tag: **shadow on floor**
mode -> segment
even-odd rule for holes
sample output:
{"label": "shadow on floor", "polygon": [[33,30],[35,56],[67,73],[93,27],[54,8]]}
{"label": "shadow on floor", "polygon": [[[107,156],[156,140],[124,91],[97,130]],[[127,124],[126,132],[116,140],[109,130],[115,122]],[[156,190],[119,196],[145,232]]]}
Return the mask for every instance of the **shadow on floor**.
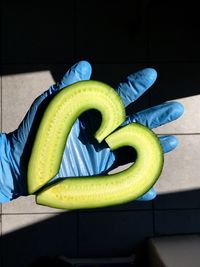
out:
{"label": "shadow on floor", "polygon": [[[28,266],[36,261],[41,262],[53,260],[58,256],[63,256],[75,258],[94,257],[120,257],[129,256],[134,252],[137,256],[138,266],[142,266],[141,263],[144,263],[146,253],[145,248],[145,240],[152,236],[182,234],[200,233],[200,190],[182,192],[163,195],[154,200],[154,210],[134,210],[134,206],[132,206],[133,210],[125,211],[121,205],[119,210],[109,210],[109,208],[71,212],[66,212],[59,214],[47,219],[2,235],[1,242],[1,254],[2,266],[8,266],[19,267]],[[5,216],[9,216],[15,220],[17,216],[23,221],[23,216],[38,216],[39,220],[39,214],[6,214]],[[145,225],[140,213],[154,214],[149,221]],[[135,226],[133,222],[140,218],[140,222]],[[147,230],[147,226],[151,224],[151,227]],[[109,232],[106,232],[106,228],[109,228]],[[4,220],[4,228],[6,224]]]}

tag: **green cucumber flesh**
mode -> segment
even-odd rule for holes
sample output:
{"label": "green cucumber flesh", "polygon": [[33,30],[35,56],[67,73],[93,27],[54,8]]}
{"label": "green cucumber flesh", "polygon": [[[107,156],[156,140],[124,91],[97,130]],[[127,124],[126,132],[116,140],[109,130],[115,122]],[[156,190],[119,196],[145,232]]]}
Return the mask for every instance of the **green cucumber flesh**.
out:
{"label": "green cucumber flesh", "polygon": [[42,187],[58,173],[60,166],[68,135],[74,123],[81,113],[89,109],[97,109],[102,114],[102,121],[100,127],[95,135],[96,139],[100,142],[103,140],[123,122],[125,118],[125,109],[123,103],[118,95],[113,88],[108,85],[101,82],[89,80],[91,81],[81,81],[64,88],[54,96],[50,103],[45,111],[38,129],[32,150],[28,166],[28,171],[27,175],[28,179],[28,190],[29,194],[34,193]]}
{"label": "green cucumber flesh", "polygon": [[138,198],[150,189],[158,179],[162,170],[163,164],[163,152],[159,140],[155,134],[148,128],[136,123],[132,123],[110,134],[106,139],[107,144],[114,150],[123,146],[131,146],[136,150],[137,158],[134,164],[124,171],[114,174],[102,176],[89,177],[69,178],[48,187],[39,193],[36,197],[36,202],[42,205],[69,210],[78,209],[96,208],[120,204],[128,202]]}

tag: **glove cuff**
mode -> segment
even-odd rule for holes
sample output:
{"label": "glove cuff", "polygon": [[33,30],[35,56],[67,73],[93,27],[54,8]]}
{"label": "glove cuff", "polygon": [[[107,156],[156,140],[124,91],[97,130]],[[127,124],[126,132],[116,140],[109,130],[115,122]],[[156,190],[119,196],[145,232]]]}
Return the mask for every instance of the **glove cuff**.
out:
{"label": "glove cuff", "polygon": [[16,182],[17,180],[16,178],[18,175],[15,170],[15,163],[11,156],[11,151],[9,139],[7,134],[1,132],[0,137],[0,152],[1,150],[0,157],[0,202],[3,203],[11,200],[19,196],[15,194],[17,184]]}

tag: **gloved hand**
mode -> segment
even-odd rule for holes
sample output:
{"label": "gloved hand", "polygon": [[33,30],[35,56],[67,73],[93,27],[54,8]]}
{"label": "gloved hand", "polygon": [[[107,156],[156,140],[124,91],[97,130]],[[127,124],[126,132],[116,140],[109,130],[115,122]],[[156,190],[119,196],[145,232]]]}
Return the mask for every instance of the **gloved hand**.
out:
{"label": "gloved hand", "polygon": [[[60,90],[68,85],[81,80],[86,80],[90,79],[91,73],[91,67],[89,63],[85,61],[81,61],[73,66],[64,76],[60,83],[52,85],[49,89],[36,99],[27,113],[24,119],[16,130],[8,134],[1,133],[0,138],[0,167],[1,171],[0,180],[0,203],[9,201],[23,195],[27,195],[27,176],[26,178],[28,160],[30,155],[32,145],[41,115],[51,98]],[[109,148],[91,141],[91,135],[95,127],[94,119],[90,117],[96,115],[88,111],[78,118],[73,126],[67,141],[67,146],[64,152],[60,169],[54,180],[60,177],[88,176],[106,173],[114,163],[116,159],[116,154],[109,149]],[[147,126],[150,128],[154,128],[176,119],[183,114],[183,106],[176,102],[172,102],[150,108],[135,114],[130,115],[124,123],[137,122]],[[154,83],[157,75],[155,69],[147,68],[127,77],[127,79],[116,88],[123,101],[126,106],[136,100]],[[175,136],[162,136],[160,139],[164,152],[168,152],[174,149],[178,142]],[[151,200],[157,195],[153,188],[143,196],[138,200]]]}

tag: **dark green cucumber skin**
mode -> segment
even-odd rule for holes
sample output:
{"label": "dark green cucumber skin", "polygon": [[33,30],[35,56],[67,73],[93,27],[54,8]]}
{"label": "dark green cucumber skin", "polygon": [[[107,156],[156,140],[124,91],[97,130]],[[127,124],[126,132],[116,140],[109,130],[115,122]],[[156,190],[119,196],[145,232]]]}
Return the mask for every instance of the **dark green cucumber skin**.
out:
{"label": "dark green cucumber skin", "polygon": [[[28,166],[28,190],[29,194],[34,193],[41,188],[58,173],[66,143],[68,135],[72,126],[80,114],[89,109],[96,109],[102,113],[102,123],[95,135],[96,139],[100,142],[123,122],[125,118],[125,108],[118,94],[109,86],[101,82],[89,80],[91,81],[82,81],[69,86],[63,89],[53,98],[45,111],[36,136],[32,150]],[[76,105],[78,98],[80,102],[79,105]],[[54,136],[60,136],[55,140]],[[53,137],[55,141],[51,141]]]}
{"label": "dark green cucumber skin", "polygon": [[[36,196],[36,203],[52,207],[71,210],[76,209],[83,209],[96,208],[116,205],[126,203],[136,199],[145,193],[155,184],[161,173],[163,166],[164,160],[162,148],[158,139],[154,132],[140,124],[134,123],[123,128],[113,133],[106,138],[106,140],[110,147],[114,150],[122,146],[133,146],[136,150],[138,156],[135,163],[125,171],[115,174],[98,177],[99,176],[92,177],[68,178],[45,189]],[[140,149],[141,144],[134,143],[133,140],[134,136],[146,145],[147,155],[145,155],[145,148]],[[153,162],[150,163],[142,162],[141,157],[145,157]],[[145,141],[141,136],[142,134],[149,138],[149,142]],[[151,143],[149,151],[147,142]],[[157,166],[151,167],[154,163],[156,161]],[[153,168],[155,169],[152,174],[151,172]],[[151,155],[151,150],[155,154]],[[136,131],[139,131],[137,137]],[[139,174],[142,177],[138,177],[138,172]],[[145,173],[144,171],[148,167]],[[138,179],[135,182],[134,179]]]}

